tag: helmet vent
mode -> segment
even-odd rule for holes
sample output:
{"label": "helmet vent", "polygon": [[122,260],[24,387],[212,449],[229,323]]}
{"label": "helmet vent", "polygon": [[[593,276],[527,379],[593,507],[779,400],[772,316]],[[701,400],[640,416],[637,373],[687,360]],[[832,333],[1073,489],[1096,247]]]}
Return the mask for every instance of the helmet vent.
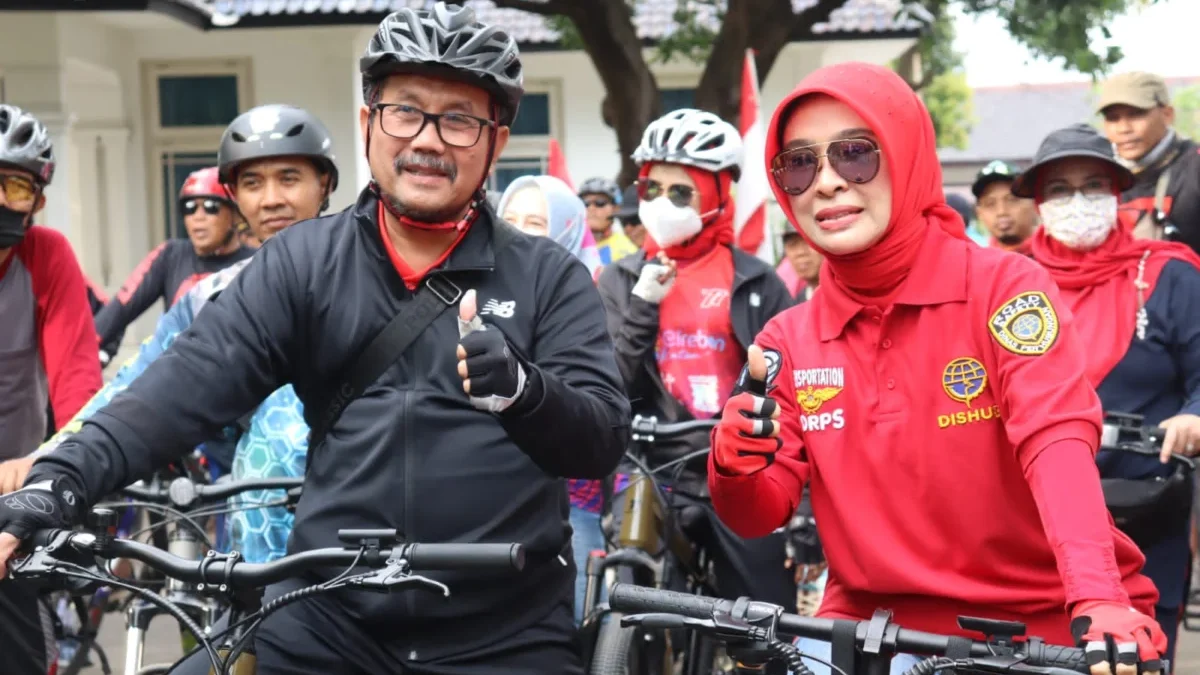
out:
{"label": "helmet vent", "polygon": [[300,134],[304,131],[304,123],[300,123],[293,126],[286,132],[285,136],[290,137],[298,136]]}

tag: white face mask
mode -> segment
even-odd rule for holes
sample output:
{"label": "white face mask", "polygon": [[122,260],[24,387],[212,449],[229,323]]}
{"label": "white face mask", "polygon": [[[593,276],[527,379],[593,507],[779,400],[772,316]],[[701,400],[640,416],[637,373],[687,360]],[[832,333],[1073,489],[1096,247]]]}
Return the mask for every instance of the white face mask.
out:
{"label": "white face mask", "polygon": [[690,207],[677,207],[665,195],[651,201],[641,201],[638,211],[641,222],[649,234],[659,246],[664,248],[684,242],[698,234],[704,228],[701,219],[696,210]]}
{"label": "white face mask", "polygon": [[1038,208],[1043,225],[1048,235],[1071,249],[1083,251],[1091,250],[1099,246],[1106,240],[1116,224],[1118,201],[1116,195],[1085,196],[1077,191],[1072,197],[1059,198],[1043,202]]}

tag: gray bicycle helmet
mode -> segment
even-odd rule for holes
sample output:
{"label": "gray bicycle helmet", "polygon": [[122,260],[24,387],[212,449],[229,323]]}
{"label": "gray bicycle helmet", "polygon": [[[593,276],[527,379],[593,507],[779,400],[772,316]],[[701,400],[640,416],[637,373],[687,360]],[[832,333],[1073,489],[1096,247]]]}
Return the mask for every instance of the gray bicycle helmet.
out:
{"label": "gray bicycle helmet", "polygon": [[13,105],[0,104],[0,163],[16,167],[28,171],[40,180],[43,185],[49,184],[52,180],[56,164],[52,142],[47,128],[32,115]]}
{"label": "gray bicycle helmet", "polygon": [[338,175],[330,134],[322,122],[309,112],[289,105],[271,104],[256,107],[238,116],[226,129],[219,145],[218,156],[219,180],[226,184],[234,183],[236,167],[247,161],[273,157],[298,156],[313,158],[330,176],[329,193],[337,188]]}
{"label": "gray bicycle helmet", "polygon": [[600,194],[607,195],[614,204],[621,204],[621,192],[615,181],[601,177],[596,177],[585,180],[578,189],[578,194],[580,197],[590,194]]}
{"label": "gray bicycle helmet", "polygon": [[667,114],[651,123],[647,128],[632,158],[638,166],[651,162],[665,162],[691,166],[716,173],[727,169],[731,172],[734,181],[739,180],[744,154],[741,137],[736,128],[713,113],[694,109],[681,109]]}
{"label": "gray bicycle helmet", "polygon": [[379,81],[394,73],[424,73],[454,79],[481,86],[492,94],[499,109],[499,124],[509,127],[515,118],[524,91],[522,66],[516,41],[497,27],[479,23],[472,8],[438,2],[430,9],[401,9],[383,20],[360,60],[364,99],[370,103],[370,89]]}

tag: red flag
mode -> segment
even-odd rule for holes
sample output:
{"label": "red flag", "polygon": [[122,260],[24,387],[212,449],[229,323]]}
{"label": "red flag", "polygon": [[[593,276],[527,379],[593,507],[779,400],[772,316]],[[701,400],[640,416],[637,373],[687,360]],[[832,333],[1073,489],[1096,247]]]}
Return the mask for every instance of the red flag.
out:
{"label": "red flag", "polygon": [[766,201],[770,193],[765,164],[765,128],[760,117],[759,92],[758,81],[753,50],[747,50],[743,69],[740,116],[740,132],[743,137],[744,157],[742,174],[737,186],[735,225],[738,247],[773,264],[774,258],[773,238],[766,236]]}
{"label": "red flag", "polygon": [[549,146],[547,166],[547,175],[558,178],[564,182],[573,190],[575,189],[567,168],[565,157],[557,140],[552,137],[549,141]]}

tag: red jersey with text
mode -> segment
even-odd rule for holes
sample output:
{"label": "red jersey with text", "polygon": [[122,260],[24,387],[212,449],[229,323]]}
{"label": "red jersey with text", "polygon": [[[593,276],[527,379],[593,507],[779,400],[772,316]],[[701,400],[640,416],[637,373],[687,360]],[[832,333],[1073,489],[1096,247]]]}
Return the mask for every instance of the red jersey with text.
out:
{"label": "red jersey with text", "polygon": [[[1078,491],[1097,506],[1088,534],[1055,546],[1047,532],[1064,523],[1043,523],[1033,465],[1048,447],[1068,440],[1080,453],[1096,447],[1101,419],[1099,400],[1085,376],[1083,352],[1070,326],[1071,319],[1046,271],[1024,256],[983,248],[931,227],[910,275],[889,310],[861,306],[835,286],[824,288],[816,301],[796,306],[773,319],[756,340],[768,353],[770,394],[781,406],[783,448],[772,465],[748,477],[709,477],[717,510],[733,530],[746,537],[766,533],[788,521],[800,500],[803,481],[810,478],[811,498],[830,572],[821,615],[865,619],[878,607],[893,609],[897,622],[910,628],[944,633],[954,631],[958,614],[1026,621],[1029,633],[1059,644],[1072,644],[1066,605],[1084,599],[1131,600],[1136,608],[1150,614],[1158,593],[1140,570],[1145,558],[1105,517],[1098,481],[1061,481],[1058,492]],[[1090,455],[1080,464],[1095,469]],[[1070,509],[1047,512],[1074,516]]]}
{"label": "red jersey with text", "polygon": [[93,326],[84,276],[66,238],[54,229],[33,225],[0,266],[0,440],[0,460],[22,456],[36,449],[46,435],[46,407],[49,400],[56,425],[60,425],[71,419],[102,386],[98,355],[99,345]]}
{"label": "red jersey with text", "polygon": [[731,250],[725,246],[715,246],[712,251],[685,265],[681,263],[673,286],[659,305],[659,331],[656,349],[656,358],[660,375],[667,390],[697,418],[711,417],[720,413],[745,361],[745,355],[734,334],[730,311],[730,301],[734,270]]}
{"label": "red jersey with text", "polygon": [[107,344],[118,337],[126,328],[157,301],[161,299],[165,311],[203,278],[253,255],[254,249],[243,247],[225,255],[199,256],[187,238],[167,240],[148,254],[128,277],[114,298],[95,316],[95,329],[102,343]]}

